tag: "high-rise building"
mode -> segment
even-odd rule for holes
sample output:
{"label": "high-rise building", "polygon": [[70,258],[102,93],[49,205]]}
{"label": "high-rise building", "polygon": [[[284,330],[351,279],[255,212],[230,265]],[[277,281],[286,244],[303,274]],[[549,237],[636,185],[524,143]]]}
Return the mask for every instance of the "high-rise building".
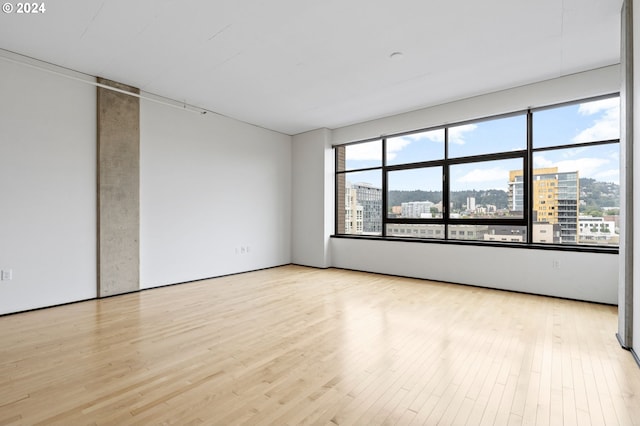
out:
{"label": "high-rise building", "polygon": [[374,186],[368,183],[354,183],[346,182],[345,187],[345,233],[350,234],[380,234],[382,231],[382,189]]}
{"label": "high-rise building", "polygon": [[359,205],[357,201],[357,192],[348,182],[345,186],[345,214],[344,221],[345,227],[344,232],[347,234],[361,234],[363,230],[363,209],[362,205]]}
{"label": "high-rise building", "polygon": [[[579,181],[578,172],[558,172],[557,167],[546,168],[534,169],[532,187],[533,192],[531,209],[533,214],[534,230],[533,236],[537,235],[535,231],[536,224],[560,224],[560,243],[577,243],[579,230],[578,226],[579,200]],[[523,170],[510,171],[508,192],[509,202],[509,209],[513,211],[522,211],[524,207],[524,201]]]}
{"label": "high-rise building", "polygon": [[401,213],[403,218],[419,218],[432,217],[432,213],[431,209],[434,207],[434,203],[429,201],[415,201],[411,202],[405,202],[401,203]]}
{"label": "high-rise building", "polygon": [[475,197],[467,197],[466,202],[467,211],[468,211],[472,212],[476,210],[476,201]]}

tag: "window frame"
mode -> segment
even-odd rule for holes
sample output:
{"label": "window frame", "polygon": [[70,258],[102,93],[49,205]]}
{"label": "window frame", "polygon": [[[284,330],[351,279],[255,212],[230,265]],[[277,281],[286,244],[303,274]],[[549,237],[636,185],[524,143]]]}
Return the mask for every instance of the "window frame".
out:
{"label": "window frame", "polygon": [[[501,114],[387,135],[341,144],[334,145],[335,173],[335,210],[334,214],[335,226],[333,238],[348,238],[444,244],[455,244],[543,249],[550,250],[619,253],[619,246],[611,245],[591,245],[575,243],[533,243],[534,214],[532,210],[534,177],[533,157],[535,153],[593,146],[619,144],[621,138],[539,147],[534,149],[533,118],[536,112],[611,98],[620,97],[619,92],[610,94]],[[450,188],[451,180],[450,167],[455,165],[521,158],[523,166],[523,217],[465,218],[450,218]],[[359,235],[339,233],[339,199],[338,176],[353,172],[371,171],[380,170],[382,181],[382,210],[381,225],[382,231],[380,235]],[[418,169],[441,166],[443,175],[442,190],[442,217],[424,218],[388,218],[388,174],[393,171]],[[526,144],[525,149],[449,158],[449,128],[512,117],[524,114],[526,126]],[[387,139],[427,132],[444,129],[444,155],[442,159],[387,165]],[[522,242],[452,239],[449,235],[450,225],[467,225],[522,226],[525,230],[526,240]],[[382,161],[380,166],[357,169],[340,170],[338,151],[340,148],[356,144],[376,141],[380,141]],[[388,224],[414,224],[443,225],[443,233],[439,238],[391,236],[387,235]]]}

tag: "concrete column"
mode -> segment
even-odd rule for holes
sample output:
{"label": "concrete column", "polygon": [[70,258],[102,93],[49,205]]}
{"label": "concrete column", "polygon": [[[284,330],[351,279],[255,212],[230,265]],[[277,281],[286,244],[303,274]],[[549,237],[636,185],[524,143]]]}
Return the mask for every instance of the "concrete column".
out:
{"label": "concrete column", "polygon": [[[138,97],[98,86],[97,93],[98,211],[98,296],[102,297],[135,291],[140,288],[139,271],[139,220],[140,104]],[[138,94],[138,89],[100,78],[97,83],[113,87],[122,91]]]}

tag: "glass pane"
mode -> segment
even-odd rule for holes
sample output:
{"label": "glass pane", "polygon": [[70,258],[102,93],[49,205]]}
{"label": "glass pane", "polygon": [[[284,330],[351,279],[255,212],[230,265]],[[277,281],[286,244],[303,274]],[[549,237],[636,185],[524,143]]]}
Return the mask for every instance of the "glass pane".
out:
{"label": "glass pane", "polygon": [[522,150],[526,149],[526,115],[519,115],[510,117],[474,123],[466,124],[449,128],[448,142],[449,156],[451,158]]}
{"label": "glass pane", "polygon": [[442,167],[429,167],[388,172],[388,208],[387,217],[392,218],[442,218]]}
{"label": "glass pane", "polygon": [[386,157],[388,165],[402,164],[416,162],[439,160],[444,158],[444,128],[436,130],[390,138],[386,142]]}
{"label": "glass pane", "polygon": [[449,199],[451,207],[450,218],[484,218],[507,217],[523,218],[522,208],[523,198],[522,178],[523,158],[477,162],[450,166],[450,194]]}
{"label": "glass pane", "polygon": [[620,138],[620,101],[618,96],[601,100],[566,106],[534,112],[533,117],[533,147],[537,148],[615,139]]}
{"label": "glass pane", "polygon": [[388,224],[386,229],[387,233],[387,236],[400,237],[423,238],[427,238],[444,239],[444,224]]}
{"label": "glass pane", "polygon": [[466,225],[452,224],[448,226],[449,239],[485,241],[493,241],[513,243],[526,242],[526,227],[522,226],[487,225]]}
{"label": "glass pane", "polygon": [[533,203],[532,208],[534,225],[533,234],[534,242],[565,244],[586,244],[619,245],[619,219],[620,201],[619,178],[619,144],[611,144],[587,147],[563,149],[534,153]]}
{"label": "glass pane", "polygon": [[381,170],[346,173],[338,175],[339,204],[338,209],[338,233],[342,234],[365,235],[381,235],[382,229],[382,195]]}
{"label": "glass pane", "polygon": [[382,163],[382,140],[377,140],[375,141],[367,142],[344,146],[336,147],[337,153],[337,171],[342,171],[366,168],[375,167],[381,167]]}

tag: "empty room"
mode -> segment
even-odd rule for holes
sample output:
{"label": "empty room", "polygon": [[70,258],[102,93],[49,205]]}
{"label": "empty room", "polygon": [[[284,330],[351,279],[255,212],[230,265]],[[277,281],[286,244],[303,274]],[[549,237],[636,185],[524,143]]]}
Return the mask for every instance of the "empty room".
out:
{"label": "empty room", "polygon": [[631,0],[343,1],[277,0],[273,1],[65,0],[24,3],[9,0],[0,11],[0,425],[590,425],[640,425],[640,271],[635,195],[640,182],[634,138],[640,131],[640,34],[640,6]]}

